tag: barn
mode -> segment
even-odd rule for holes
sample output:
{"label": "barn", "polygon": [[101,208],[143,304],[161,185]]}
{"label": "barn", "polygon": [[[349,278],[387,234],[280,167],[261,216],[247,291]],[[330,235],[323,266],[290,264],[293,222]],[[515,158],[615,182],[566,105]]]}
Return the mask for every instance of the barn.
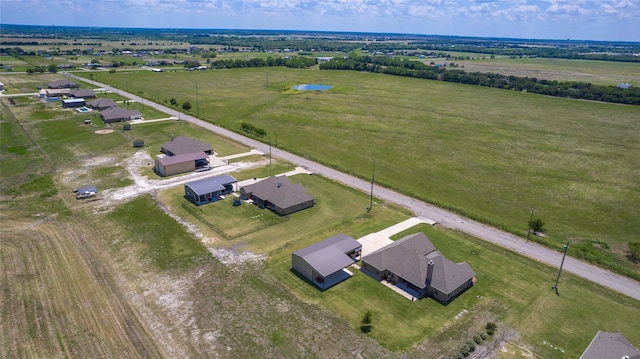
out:
{"label": "barn", "polygon": [[235,178],[229,175],[221,175],[214,177],[191,182],[184,185],[185,193],[185,197],[196,205],[201,205],[217,201],[221,198],[220,196],[234,192],[233,186],[237,181]]}
{"label": "barn", "polygon": [[362,245],[353,238],[344,234],[338,234],[322,241],[301,249],[292,253],[292,269],[310,281],[322,290],[329,288],[350,277],[351,273],[345,270],[345,268],[355,263],[361,254]]}

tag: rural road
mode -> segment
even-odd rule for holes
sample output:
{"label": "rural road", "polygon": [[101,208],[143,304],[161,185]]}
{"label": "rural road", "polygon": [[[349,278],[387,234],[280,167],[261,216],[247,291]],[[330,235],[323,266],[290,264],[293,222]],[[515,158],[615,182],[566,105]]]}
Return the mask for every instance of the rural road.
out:
{"label": "rural road", "polygon": [[[457,230],[500,246],[554,267],[559,267],[563,254],[510,234],[474,221],[382,187],[374,186],[374,196],[378,198],[404,206],[411,210],[415,215],[431,219],[443,226]],[[277,157],[306,168],[313,172],[367,193],[371,190],[371,183],[367,181],[346,174],[314,162],[241,135],[165,106],[153,102],[104,84],[82,78],[69,73],[63,73],[68,76],[120,94],[175,117],[192,123],[265,153],[271,152],[272,156]],[[567,256],[564,263],[563,270],[640,301],[640,282],[621,276],[607,270],[580,261],[574,258]],[[549,290],[554,283],[550,279]],[[560,294],[562,289],[560,284]]]}

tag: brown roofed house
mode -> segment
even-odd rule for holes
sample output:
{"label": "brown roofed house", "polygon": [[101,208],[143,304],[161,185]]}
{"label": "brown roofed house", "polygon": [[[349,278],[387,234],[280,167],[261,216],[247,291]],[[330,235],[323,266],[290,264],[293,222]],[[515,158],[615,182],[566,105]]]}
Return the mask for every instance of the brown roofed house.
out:
{"label": "brown roofed house", "polygon": [[94,91],[90,89],[81,89],[78,88],[71,90],[68,95],[71,97],[78,98],[95,98],[96,96]]}
{"label": "brown roofed house", "polygon": [[89,102],[88,101],[87,106],[95,110],[99,110],[100,111],[113,107],[117,107],[117,104],[113,99],[109,98],[98,98]]}
{"label": "brown roofed house", "polygon": [[267,208],[282,216],[288,215],[295,212],[308,208],[313,207],[315,199],[307,193],[303,186],[299,183],[291,183],[287,176],[273,176],[256,183],[242,187],[240,191],[241,198],[254,200],[252,201],[262,208]]}
{"label": "brown roofed house", "polygon": [[363,268],[368,274],[377,279],[392,282],[418,298],[429,296],[445,304],[449,302],[475,283],[475,273],[466,262],[456,263],[444,257],[431,243],[424,233],[420,232],[402,238],[362,258]]}
{"label": "brown roofed house", "polygon": [[80,87],[79,86],[79,85],[71,81],[67,80],[59,80],[48,84],[48,88],[51,89],[76,88]]}
{"label": "brown roofed house", "polygon": [[139,111],[135,110],[129,110],[117,107],[112,107],[101,111],[100,110],[100,114],[102,118],[104,123],[122,122],[141,118]]}
{"label": "brown roofed house", "polygon": [[161,147],[161,152],[162,152],[169,156],[173,156],[191,153],[201,152],[205,152],[209,155],[213,154],[213,148],[208,144],[203,142],[196,139],[183,136],[179,136],[169,141],[162,144]]}

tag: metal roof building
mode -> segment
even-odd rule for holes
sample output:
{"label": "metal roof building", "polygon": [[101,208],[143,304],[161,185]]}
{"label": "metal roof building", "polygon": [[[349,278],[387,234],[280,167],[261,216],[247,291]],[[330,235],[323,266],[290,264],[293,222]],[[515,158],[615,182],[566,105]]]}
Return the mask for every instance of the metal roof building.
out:
{"label": "metal roof building", "polygon": [[[219,176],[213,177],[191,182],[184,185],[185,195],[190,201],[197,205],[200,205],[213,202],[219,200],[221,195],[229,194],[233,192],[233,184],[237,182],[235,178],[229,175],[221,175]],[[177,156],[168,158],[174,158],[179,156]]]}
{"label": "metal roof building", "polygon": [[203,152],[198,152],[194,153],[190,153],[176,156],[169,156],[156,159],[154,168],[157,173],[163,176],[168,176],[188,172],[194,171],[198,168],[207,167],[209,166],[209,156]]}
{"label": "metal roof building", "polygon": [[324,290],[352,276],[343,269],[355,263],[361,252],[362,245],[351,237],[344,234],[338,234],[322,241],[301,249],[292,253],[292,268],[297,272],[309,280],[315,285]]}

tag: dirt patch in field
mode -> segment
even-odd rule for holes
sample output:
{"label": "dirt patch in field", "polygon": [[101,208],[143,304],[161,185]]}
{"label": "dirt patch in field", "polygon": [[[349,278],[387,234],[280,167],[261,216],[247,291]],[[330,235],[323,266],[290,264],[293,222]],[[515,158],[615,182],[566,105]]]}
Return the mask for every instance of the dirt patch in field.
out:
{"label": "dirt patch in field", "polygon": [[114,130],[110,129],[104,129],[102,130],[98,130],[94,132],[97,134],[109,134],[114,132]]}

